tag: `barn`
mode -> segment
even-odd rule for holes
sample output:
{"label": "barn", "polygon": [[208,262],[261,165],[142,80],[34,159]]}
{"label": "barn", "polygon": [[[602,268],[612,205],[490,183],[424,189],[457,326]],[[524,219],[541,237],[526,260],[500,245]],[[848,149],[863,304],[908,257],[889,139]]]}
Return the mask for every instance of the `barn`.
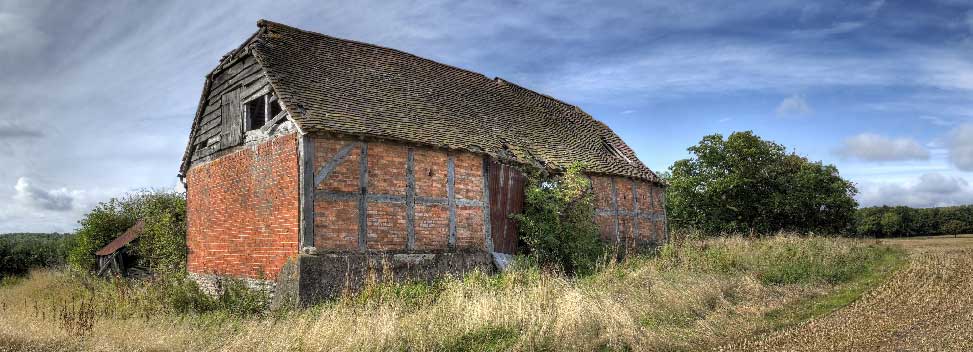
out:
{"label": "barn", "polygon": [[332,37],[261,19],[256,33],[225,56],[206,78],[180,171],[187,193],[188,271],[198,282],[211,289],[224,277],[237,277],[273,290],[275,300],[307,304],[357,287],[367,275],[390,275],[397,279],[425,279],[475,270],[493,270],[496,261],[519,251],[516,223],[507,216],[523,208],[524,169],[534,167],[560,170],[574,162],[585,162],[597,201],[597,219],[604,240],[632,249],[666,242],[665,185],[612,130],[577,107],[506,81],[433,61],[393,49]]}

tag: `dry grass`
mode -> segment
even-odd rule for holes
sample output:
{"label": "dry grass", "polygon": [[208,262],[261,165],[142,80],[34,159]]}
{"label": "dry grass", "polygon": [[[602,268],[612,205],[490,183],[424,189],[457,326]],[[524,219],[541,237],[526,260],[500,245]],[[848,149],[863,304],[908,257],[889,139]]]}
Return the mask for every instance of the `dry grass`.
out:
{"label": "dry grass", "polygon": [[[97,293],[111,287],[87,284],[65,273],[48,271],[34,272],[29,279],[0,288],[0,350],[82,350],[105,351],[130,350],[252,350],[285,351],[404,350],[698,350],[745,337],[767,328],[766,313],[823,293],[874,268],[880,258],[895,252],[854,240],[784,236],[755,241],[738,238],[703,241],[687,241],[664,249],[660,254],[614,264],[593,275],[578,280],[525,267],[499,276],[471,275],[461,280],[448,280],[434,284],[374,285],[360,294],[302,311],[274,312],[261,316],[241,317],[221,311],[201,314],[175,314],[165,310],[141,310],[155,305],[139,303],[141,291],[131,290],[124,295]],[[112,313],[117,306],[124,314]]]}

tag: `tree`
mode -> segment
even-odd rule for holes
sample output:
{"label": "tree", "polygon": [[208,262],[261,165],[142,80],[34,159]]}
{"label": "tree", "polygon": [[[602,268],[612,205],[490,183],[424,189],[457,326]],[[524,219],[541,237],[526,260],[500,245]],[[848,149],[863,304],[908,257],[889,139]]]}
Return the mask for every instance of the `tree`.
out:
{"label": "tree", "polygon": [[882,231],[885,236],[891,237],[896,236],[901,234],[903,227],[903,219],[898,213],[890,211],[885,213],[880,220]]}
{"label": "tree", "polygon": [[967,225],[961,221],[957,220],[950,220],[944,224],[942,230],[943,234],[957,236],[961,233],[966,229]]}
{"label": "tree", "polygon": [[852,183],[840,177],[836,167],[818,162],[811,162],[804,157],[787,153],[782,145],[762,139],[749,131],[732,133],[726,140],[719,134],[705,136],[698,144],[688,148],[692,158],[676,161],[670,168],[667,213],[671,225],[678,228],[695,228],[711,234],[726,232],[766,233],[780,230],[842,232],[850,230],[857,202],[852,197],[858,192]]}

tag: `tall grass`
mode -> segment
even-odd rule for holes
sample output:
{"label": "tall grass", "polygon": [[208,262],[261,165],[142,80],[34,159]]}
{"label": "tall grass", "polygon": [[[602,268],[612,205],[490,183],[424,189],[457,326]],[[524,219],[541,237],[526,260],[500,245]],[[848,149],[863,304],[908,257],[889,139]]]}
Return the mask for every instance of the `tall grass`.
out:
{"label": "tall grass", "polygon": [[[28,280],[0,288],[0,345],[59,350],[190,350],[205,349],[228,350],[596,350],[694,350],[716,346],[766,328],[765,314],[830,291],[883,263],[876,259],[895,251],[854,240],[782,236],[757,240],[737,238],[679,241],[661,248],[657,254],[637,257],[603,266],[595,274],[579,278],[546,272],[526,264],[500,275],[473,273],[461,279],[446,279],[433,283],[372,283],[362,291],[304,310],[261,313],[233,309],[241,304],[194,307],[185,303],[203,301],[192,288],[162,289],[151,283],[139,284],[81,280],[57,271],[35,271]],[[57,313],[59,309],[84,319],[81,333]],[[169,295],[188,297],[185,301],[173,300]]]}

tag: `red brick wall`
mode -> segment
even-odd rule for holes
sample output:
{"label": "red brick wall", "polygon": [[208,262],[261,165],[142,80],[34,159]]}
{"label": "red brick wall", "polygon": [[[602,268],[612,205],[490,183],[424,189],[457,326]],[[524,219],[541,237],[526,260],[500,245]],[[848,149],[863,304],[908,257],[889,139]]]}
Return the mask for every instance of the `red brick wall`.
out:
{"label": "red brick wall", "polygon": [[[615,239],[615,228],[616,218],[613,212],[615,203],[612,198],[612,184],[614,181],[617,206],[620,214],[617,218],[618,228],[618,238],[624,245],[639,244],[650,241],[661,242],[665,241],[665,229],[663,204],[664,190],[660,187],[650,183],[618,177],[591,176],[592,186],[595,196],[595,203],[598,210],[595,221],[599,226],[602,238],[612,243]],[[655,214],[656,219],[650,219],[642,217],[636,219],[634,214],[635,204],[633,196],[637,202],[637,210],[642,213]],[[635,195],[632,189],[634,183]]]}
{"label": "red brick wall", "polygon": [[[413,167],[416,197],[446,199],[448,195],[448,161],[451,154],[454,160],[454,189],[456,198],[479,201],[483,198],[482,156],[464,152],[449,152],[441,149],[413,146]],[[317,199],[315,201],[315,248],[324,251],[359,251],[358,199]],[[409,145],[373,141],[367,143],[367,194],[404,199],[407,193],[407,165]],[[366,217],[366,249],[370,251],[408,251],[408,235],[407,208],[405,203],[368,201]],[[342,147],[353,142],[355,146],[326,179],[315,189],[351,197],[353,193],[359,192],[360,162],[361,151],[357,140],[328,137],[314,137],[315,153],[314,168],[316,172],[334,158]],[[416,200],[414,221],[415,243],[414,250],[447,250],[449,237],[449,207],[444,204],[425,204]],[[485,248],[483,210],[481,206],[462,206],[456,205],[456,248]]]}
{"label": "red brick wall", "polygon": [[209,162],[194,165],[187,173],[187,244],[189,248],[188,271],[198,273],[274,279],[288,258],[298,253],[299,223],[299,192],[298,133],[291,133],[251,147],[245,147]]}
{"label": "red brick wall", "polygon": [[[359,249],[358,232],[359,221],[357,200],[324,201],[315,200],[314,205],[315,212],[314,241],[315,247],[337,250],[355,250]],[[359,188],[359,169],[361,150],[356,144],[341,163],[333,170],[325,181],[315,186],[315,190],[346,192],[357,192]],[[315,174],[346,145],[348,141],[324,139],[312,139],[315,148],[313,169]]]}

